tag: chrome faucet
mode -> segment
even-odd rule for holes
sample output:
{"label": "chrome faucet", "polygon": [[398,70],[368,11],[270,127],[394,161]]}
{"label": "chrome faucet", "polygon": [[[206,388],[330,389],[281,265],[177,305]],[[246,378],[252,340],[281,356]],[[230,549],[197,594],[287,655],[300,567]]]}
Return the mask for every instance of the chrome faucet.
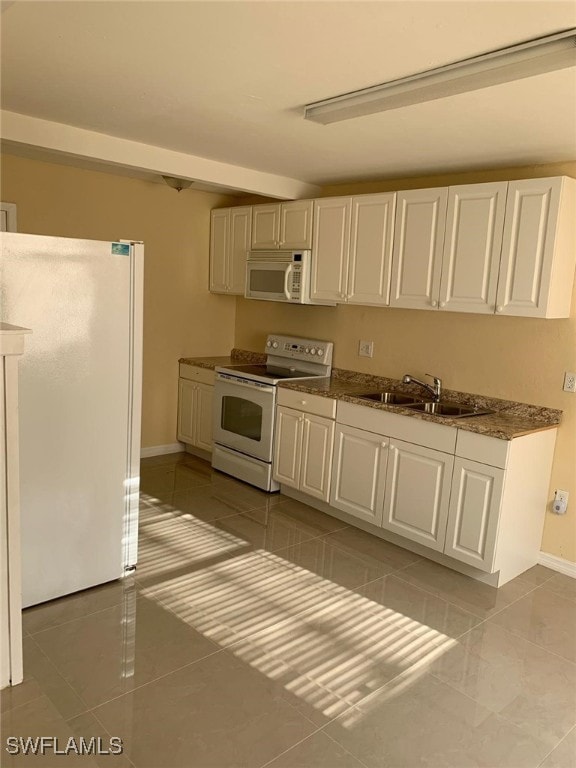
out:
{"label": "chrome faucet", "polygon": [[418,379],[411,375],[407,374],[402,377],[402,382],[406,384],[413,383],[418,384],[430,392],[434,400],[435,401],[439,401],[441,396],[442,388],[442,381],[441,379],[430,374],[426,374],[426,376],[430,376],[433,380],[433,386],[430,385]]}

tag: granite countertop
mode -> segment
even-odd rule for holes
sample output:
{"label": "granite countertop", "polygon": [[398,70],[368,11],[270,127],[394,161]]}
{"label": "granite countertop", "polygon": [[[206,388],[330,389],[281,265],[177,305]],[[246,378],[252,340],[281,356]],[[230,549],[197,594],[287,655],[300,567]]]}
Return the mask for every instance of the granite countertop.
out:
{"label": "granite countertop", "polygon": [[[385,391],[392,390],[421,395],[421,388],[403,384],[398,380],[334,368],[331,377],[306,380],[287,380],[279,383],[279,387],[291,389],[403,415],[505,440],[510,440],[523,435],[557,427],[560,423],[563,411],[544,407],[445,389],[443,391],[442,400],[489,409],[495,413],[455,419],[416,411],[406,408],[359,399],[358,394],[374,391]],[[231,366],[249,363],[265,363],[266,355],[233,348],[230,356],[181,358],[179,362],[213,370],[218,366]]]}
{"label": "granite countertop", "polygon": [[229,356],[180,358],[179,363],[193,365],[202,368],[213,370],[217,367],[232,367],[235,365],[241,365],[249,363],[257,364],[266,362],[266,355],[261,353],[257,353],[234,348]]}

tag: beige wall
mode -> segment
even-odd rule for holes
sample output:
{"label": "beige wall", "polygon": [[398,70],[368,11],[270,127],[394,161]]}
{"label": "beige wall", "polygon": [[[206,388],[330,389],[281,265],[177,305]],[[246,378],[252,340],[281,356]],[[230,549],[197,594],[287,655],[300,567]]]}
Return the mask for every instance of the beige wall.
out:
{"label": "beige wall", "polygon": [[1,167],[1,200],[17,204],[18,228],[20,232],[106,240],[126,239],[141,240],[145,242],[143,404],[142,445],[146,447],[175,443],[176,435],[178,357],[227,354],[232,346],[236,302],[234,297],[213,295],[208,292],[208,259],[210,210],[234,201],[226,196],[188,190],[178,193],[162,184],[17,157],[4,154]]}
{"label": "beige wall", "polygon": [[[420,376],[428,371],[441,376],[446,387],[558,408],[564,411],[563,423],[559,430],[552,476],[550,498],[555,487],[567,489],[571,495],[568,514],[562,517],[547,512],[542,550],[576,563],[576,395],[562,392],[564,370],[576,371],[576,290],[570,318],[565,320],[543,320],[381,308],[339,306],[334,308],[293,306],[239,299],[236,320],[236,345],[261,352],[266,333],[272,331],[335,340],[335,366],[399,378],[405,371]],[[341,185],[323,188],[323,195],[350,194],[541,176],[564,175],[576,176],[576,162],[535,167]],[[375,353],[372,359],[357,357],[359,339],[375,341]]]}

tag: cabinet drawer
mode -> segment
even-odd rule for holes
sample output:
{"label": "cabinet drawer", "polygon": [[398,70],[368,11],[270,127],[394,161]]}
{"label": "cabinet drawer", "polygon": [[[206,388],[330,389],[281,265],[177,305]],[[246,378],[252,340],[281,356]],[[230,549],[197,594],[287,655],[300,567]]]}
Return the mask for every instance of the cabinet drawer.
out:
{"label": "cabinet drawer", "polygon": [[455,449],[457,428],[439,424],[374,408],[347,403],[339,401],[337,412],[337,421],[354,427],[448,453],[453,454]]}
{"label": "cabinet drawer", "polygon": [[510,441],[504,440],[462,430],[458,430],[456,449],[457,456],[500,468],[506,468],[507,464],[510,445]]}
{"label": "cabinet drawer", "polygon": [[192,380],[198,383],[213,385],[215,380],[215,372],[212,370],[183,363],[180,363],[179,368],[179,374],[181,378]]}
{"label": "cabinet drawer", "polygon": [[323,416],[327,418],[335,418],[336,410],[336,401],[332,399],[299,391],[286,389],[278,386],[278,392],[277,401],[278,405],[285,406],[309,413],[314,415]]}

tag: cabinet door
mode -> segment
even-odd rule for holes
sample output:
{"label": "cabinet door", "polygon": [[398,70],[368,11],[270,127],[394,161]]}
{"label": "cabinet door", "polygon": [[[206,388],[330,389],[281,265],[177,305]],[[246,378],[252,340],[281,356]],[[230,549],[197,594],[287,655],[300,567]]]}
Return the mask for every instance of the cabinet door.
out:
{"label": "cabinet door", "polygon": [[408,191],[397,193],[390,302],[391,306],[411,308],[428,309],[437,307],[440,285],[442,252],[443,248],[448,190],[444,188]]}
{"label": "cabinet door", "polygon": [[178,418],[177,439],[182,442],[193,445],[195,441],[195,411],[196,389],[197,385],[186,379],[179,378]]}
{"label": "cabinet door", "polygon": [[266,204],[252,206],[252,224],[251,245],[252,249],[277,249],[279,245],[280,217],[280,204]]}
{"label": "cabinet door", "polygon": [[275,439],[273,469],[273,476],[276,481],[295,488],[299,488],[300,480],[301,451],[302,441],[302,426],[303,416],[301,412],[279,405],[276,410]]}
{"label": "cabinet door", "polygon": [[210,291],[215,292],[227,292],[228,286],[228,269],[229,233],[230,209],[218,209],[211,212],[210,253]]}
{"label": "cabinet door", "polygon": [[312,261],[311,270],[311,299],[342,302],[346,299],[351,210],[351,197],[327,198],[314,201]]}
{"label": "cabinet door", "polygon": [[386,437],[343,425],[337,424],[335,432],[330,501],[333,506],[361,519],[381,526],[384,495],[384,486],[388,451]]}
{"label": "cabinet door", "polygon": [[228,293],[243,295],[245,290],[246,270],[247,252],[250,248],[251,238],[251,206],[234,208],[230,209],[229,262]]}
{"label": "cabinet door", "polygon": [[199,448],[209,452],[213,451],[213,439],[212,435],[213,425],[213,397],[214,387],[209,385],[200,383],[196,385],[196,397],[194,421],[195,421],[195,437],[194,444]]}
{"label": "cabinet door", "polygon": [[493,314],[496,306],[496,296],[508,182],[458,186],[449,188],[440,293],[440,308],[453,311]]}
{"label": "cabinet door", "polygon": [[457,457],[454,464],[454,471],[445,546],[444,552],[454,558],[482,570],[492,572],[495,559],[495,553],[503,486],[504,470]]}
{"label": "cabinet door", "polygon": [[562,181],[560,177],[509,182],[501,261],[500,275],[497,294],[497,312],[506,315],[547,317],[547,301],[550,285]]}
{"label": "cabinet door", "polygon": [[323,501],[328,502],[330,493],[330,482],[334,429],[334,420],[306,414],[304,418],[303,425],[300,482],[300,490]]}
{"label": "cabinet door", "polygon": [[367,195],[353,198],[347,292],[348,303],[362,304],[387,305],[389,300],[395,204],[396,196],[394,192],[385,194]]}
{"label": "cabinet door", "polygon": [[382,526],[386,529],[438,551],[443,551],[444,545],[454,456],[409,443],[393,440],[390,445],[386,481],[386,490]]}
{"label": "cabinet door", "polygon": [[295,201],[281,204],[280,221],[280,231],[279,242],[280,248],[289,250],[310,249],[312,244],[312,230],[313,200],[304,200],[302,201]]}

